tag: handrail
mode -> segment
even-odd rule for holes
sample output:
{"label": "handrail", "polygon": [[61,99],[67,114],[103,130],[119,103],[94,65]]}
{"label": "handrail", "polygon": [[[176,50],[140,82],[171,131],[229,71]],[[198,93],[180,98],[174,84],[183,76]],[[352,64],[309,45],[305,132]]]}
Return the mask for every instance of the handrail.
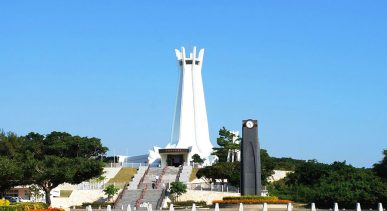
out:
{"label": "handrail", "polygon": [[148,174],[150,167],[150,165],[148,165],[148,167],[146,171],[145,170],[144,174],[140,180],[138,184],[137,189],[140,189],[140,187],[144,180],[146,175]]}
{"label": "handrail", "polygon": [[179,169],[178,173],[176,177],[176,180],[174,181],[178,182],[180,178],[180,174],[182,173],[183,167],[184,166],[180,166]]}
{"label": "handrail", "polygon": [[125,183],[125,184],[122,190],[117,197],[114,203],[114,207],[115,207],[118,201],[122,199],[123,195],[124,192],[126,187],[127,187],[128,183]]}
{"label": "handrail", "polygon": [[168,168],[168,166],[164,167],[160,175],[158,180],[156,182],[156,189],[158,189],[160,184],[162,180],[162,176],[163,177],[165,173]]}
{"label": "handrail", "polygon": [[162,205],[162,201],[163,203],[166,193],[166,192],[169,188],[169,182],[162,191],[161,195],[158,201],[157,200],[156,209],[159,209]]}
{"label": "handrail", "polygon": [[136,209],[138,209],[140,205],[147,190],[147,186],[148,188],[147,184],[144,189],[143,189],[139,198],[136,202],[135,205]]}

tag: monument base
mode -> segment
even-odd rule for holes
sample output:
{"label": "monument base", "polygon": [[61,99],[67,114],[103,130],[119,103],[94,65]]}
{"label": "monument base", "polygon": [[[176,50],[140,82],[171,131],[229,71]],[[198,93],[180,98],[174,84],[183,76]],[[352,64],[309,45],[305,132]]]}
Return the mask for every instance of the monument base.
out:
{"label": "monument base", "polygon": [[166,148],[164,149],[159,149],[160,158],[161,162],[161,167],[170,166],[178,167],[180,166],[189,165],[189,161],[190,159],[189,154],[190,156],[190,150],[187,148]]}

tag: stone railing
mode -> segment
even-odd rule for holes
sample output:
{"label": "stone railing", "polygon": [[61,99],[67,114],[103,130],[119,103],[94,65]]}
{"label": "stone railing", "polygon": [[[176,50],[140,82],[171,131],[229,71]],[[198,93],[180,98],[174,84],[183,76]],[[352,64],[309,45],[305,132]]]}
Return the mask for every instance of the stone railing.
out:
{"label": "stone railing", "polygon": [[144,174],[140,180],[138,184],[137,189],[140,189],[141,185],[142,184],[144,180],[146,175],[148,174],[150,167],[149,165],[147,169],[144,173]]}

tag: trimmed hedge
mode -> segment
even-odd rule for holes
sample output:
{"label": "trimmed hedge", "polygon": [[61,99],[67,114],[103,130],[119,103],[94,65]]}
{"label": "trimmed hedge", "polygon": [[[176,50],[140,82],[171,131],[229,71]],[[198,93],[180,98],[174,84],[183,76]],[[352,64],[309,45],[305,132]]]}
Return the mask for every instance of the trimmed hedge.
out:
{"label": "trimmed hedge", "polygon": [[86,203],[82,203],[82,206],[76,206],[76,208],[85,208],[90,205],[91,205],[92,208],[107,207],[109,205],[113,207],[114,205],[114,203],[112,202],[91,202],[93,203],[88,202]]}
{"label": "trimmed hedge", "polygon": [[250,195],[246,195],[244,196],[229,196],[223,197],[223,200],[278,200],[278,197],[274,196],[264,196]]}
{"label": "trimmed hedge", "polygon": [[6,206],[0,206],[0,211],[23,211],[47,209],[48,207],[48,205],[44,203],[40,202],[19,202],[15,203],[11,203],[10,205]]}
{"label": "trimmed hedge", "polygon": [[50,208],[46,209],[41,209],[31,210],[34,211],[66,211],[62,208]]}
{"label": "trimmed hedge", "polygon": [[[194,202],[196,206],[203,207],[207,207],[207,205],[205,201],[197,201],[190,200],[186,201],[180,201],[172,203],[175,207],[191,207]],[[168,202],[168,208],[171,203]]]}
{"label": "trimmed hedge", "polygon": [[213,204],[217,203],[222,204],[237,204],[241,203],[248,204],[259,204],[263,203],[274,204],[285,204],[293,202],[289,200],[282,200],[278,199],[274,200],[263,199],[265,200],[255,199],[240,199],[238,200],[215,200],[214,199]]}

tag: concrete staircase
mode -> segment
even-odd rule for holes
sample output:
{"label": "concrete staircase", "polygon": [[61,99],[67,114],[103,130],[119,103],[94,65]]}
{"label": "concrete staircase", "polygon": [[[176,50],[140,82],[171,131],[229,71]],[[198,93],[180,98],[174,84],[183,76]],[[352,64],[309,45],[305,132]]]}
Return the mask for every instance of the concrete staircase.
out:
{"label": "concrete staircase", "polygon": [[133,207],[140,196],[142,190],[139,189],[135,190],[125,190],[124,188],[123,192],[124,191],[121,198],[122,199],[118,199],[115,205],[115,208],[116,206],[119,210],[123,205],[124,207],[125,210],[127,206],[128,205],[130,204],[133,209]]}
{"label": "concrete staircase", "polygon": [[132,183],[131,181],[128,187],[128,190],[137,190],[138,186],[139,183],[144,174],[148,167],[146,166],[140,166],[137,172],[132,181]]}
{"label": "concrete staircase", "polygon": [[158,202],[162,194],[163,189],[148,189],[145,194],[142,200],[142,203],[147,203],[151,204],[153,209],[156,209],[157,202]]}
{"label": "concrete staircase", "polygon": [[[149,168],[148,172],[147,169],[149,167],[140,167],[127,189],[123,192],[121,197],[117,200],[115,205],[118,209],[124,206],[125,209],[128,204],[132,206],[136,206],[136,203],[139,202],[137,205],[145,204],[151,204],[153,209],[157,209],[157,204],[163,195],[163,188],[169,183],[176,181],[176,178],[180,168],[174,167],[168,167],[164,169],[163,168],[155,167]],[[191,171],[185,170],[185,172],[183,167],[183,172],[189,176],[184,175],[183,176],[184,180],[188,180],[189,177]],[[152,183],[153,183],[158,184],[155,189],[152,189]],[[156,183],[156,177],[157,175],[160,180]],[[192,171],[192,168],[188,169]],[[143,179],[141,183],[142,177]]]}
{"label": "concrete staircase", "polygon": [[156,182],[156,176],[160,177],[160,176],[162,172],[162,168],[154,167],[155,168],[150,168],[147,175],[146,174],[142,184],[140,184],[139,188],[142,189],[146,188],[144,187],[147,186],[149,191],[149,189],[152,189],[152,183],[155,182]]}
{"label": "concrete staircase", "polygon": [[179,171],[179,168],[178,167],[174,167],[170,166],[172,167],[168,167],[164,175],[161,180],[161,184],[165,184],[170,183],[176,181],[176,177]]}
{"label": "concrete staircase", "polygon": [[[167,184],[176,181],[176,177],[179,171],[179,168],[175,167],[170,167],[166,168],[163,175],[161,175],[163,170],[164,169],[150,169],[149,177],[144,179],[144,182],[148,182],[145,184],[149,184],[150,181],[150,185],[148,186],[148,190],[146,191],[144,196],[142,200],[142,203],[147,203],[151,204],[153,209],[157,209],[159,207],[156,207],[158,202],[164,199],[159,199],[162,197],[163,189],[166,185]],[[159,175],[160,179],[159,186],[155,189],[151,189],[151,183],[156,180],[154,179],[155,175]]]}
{"label": "concrete staircase", "polygon": [[180,182],[187,183],[189,182],[189,180],[192,170],[192,166],[183,166],[182,172],[181,172],[179,180]]}

